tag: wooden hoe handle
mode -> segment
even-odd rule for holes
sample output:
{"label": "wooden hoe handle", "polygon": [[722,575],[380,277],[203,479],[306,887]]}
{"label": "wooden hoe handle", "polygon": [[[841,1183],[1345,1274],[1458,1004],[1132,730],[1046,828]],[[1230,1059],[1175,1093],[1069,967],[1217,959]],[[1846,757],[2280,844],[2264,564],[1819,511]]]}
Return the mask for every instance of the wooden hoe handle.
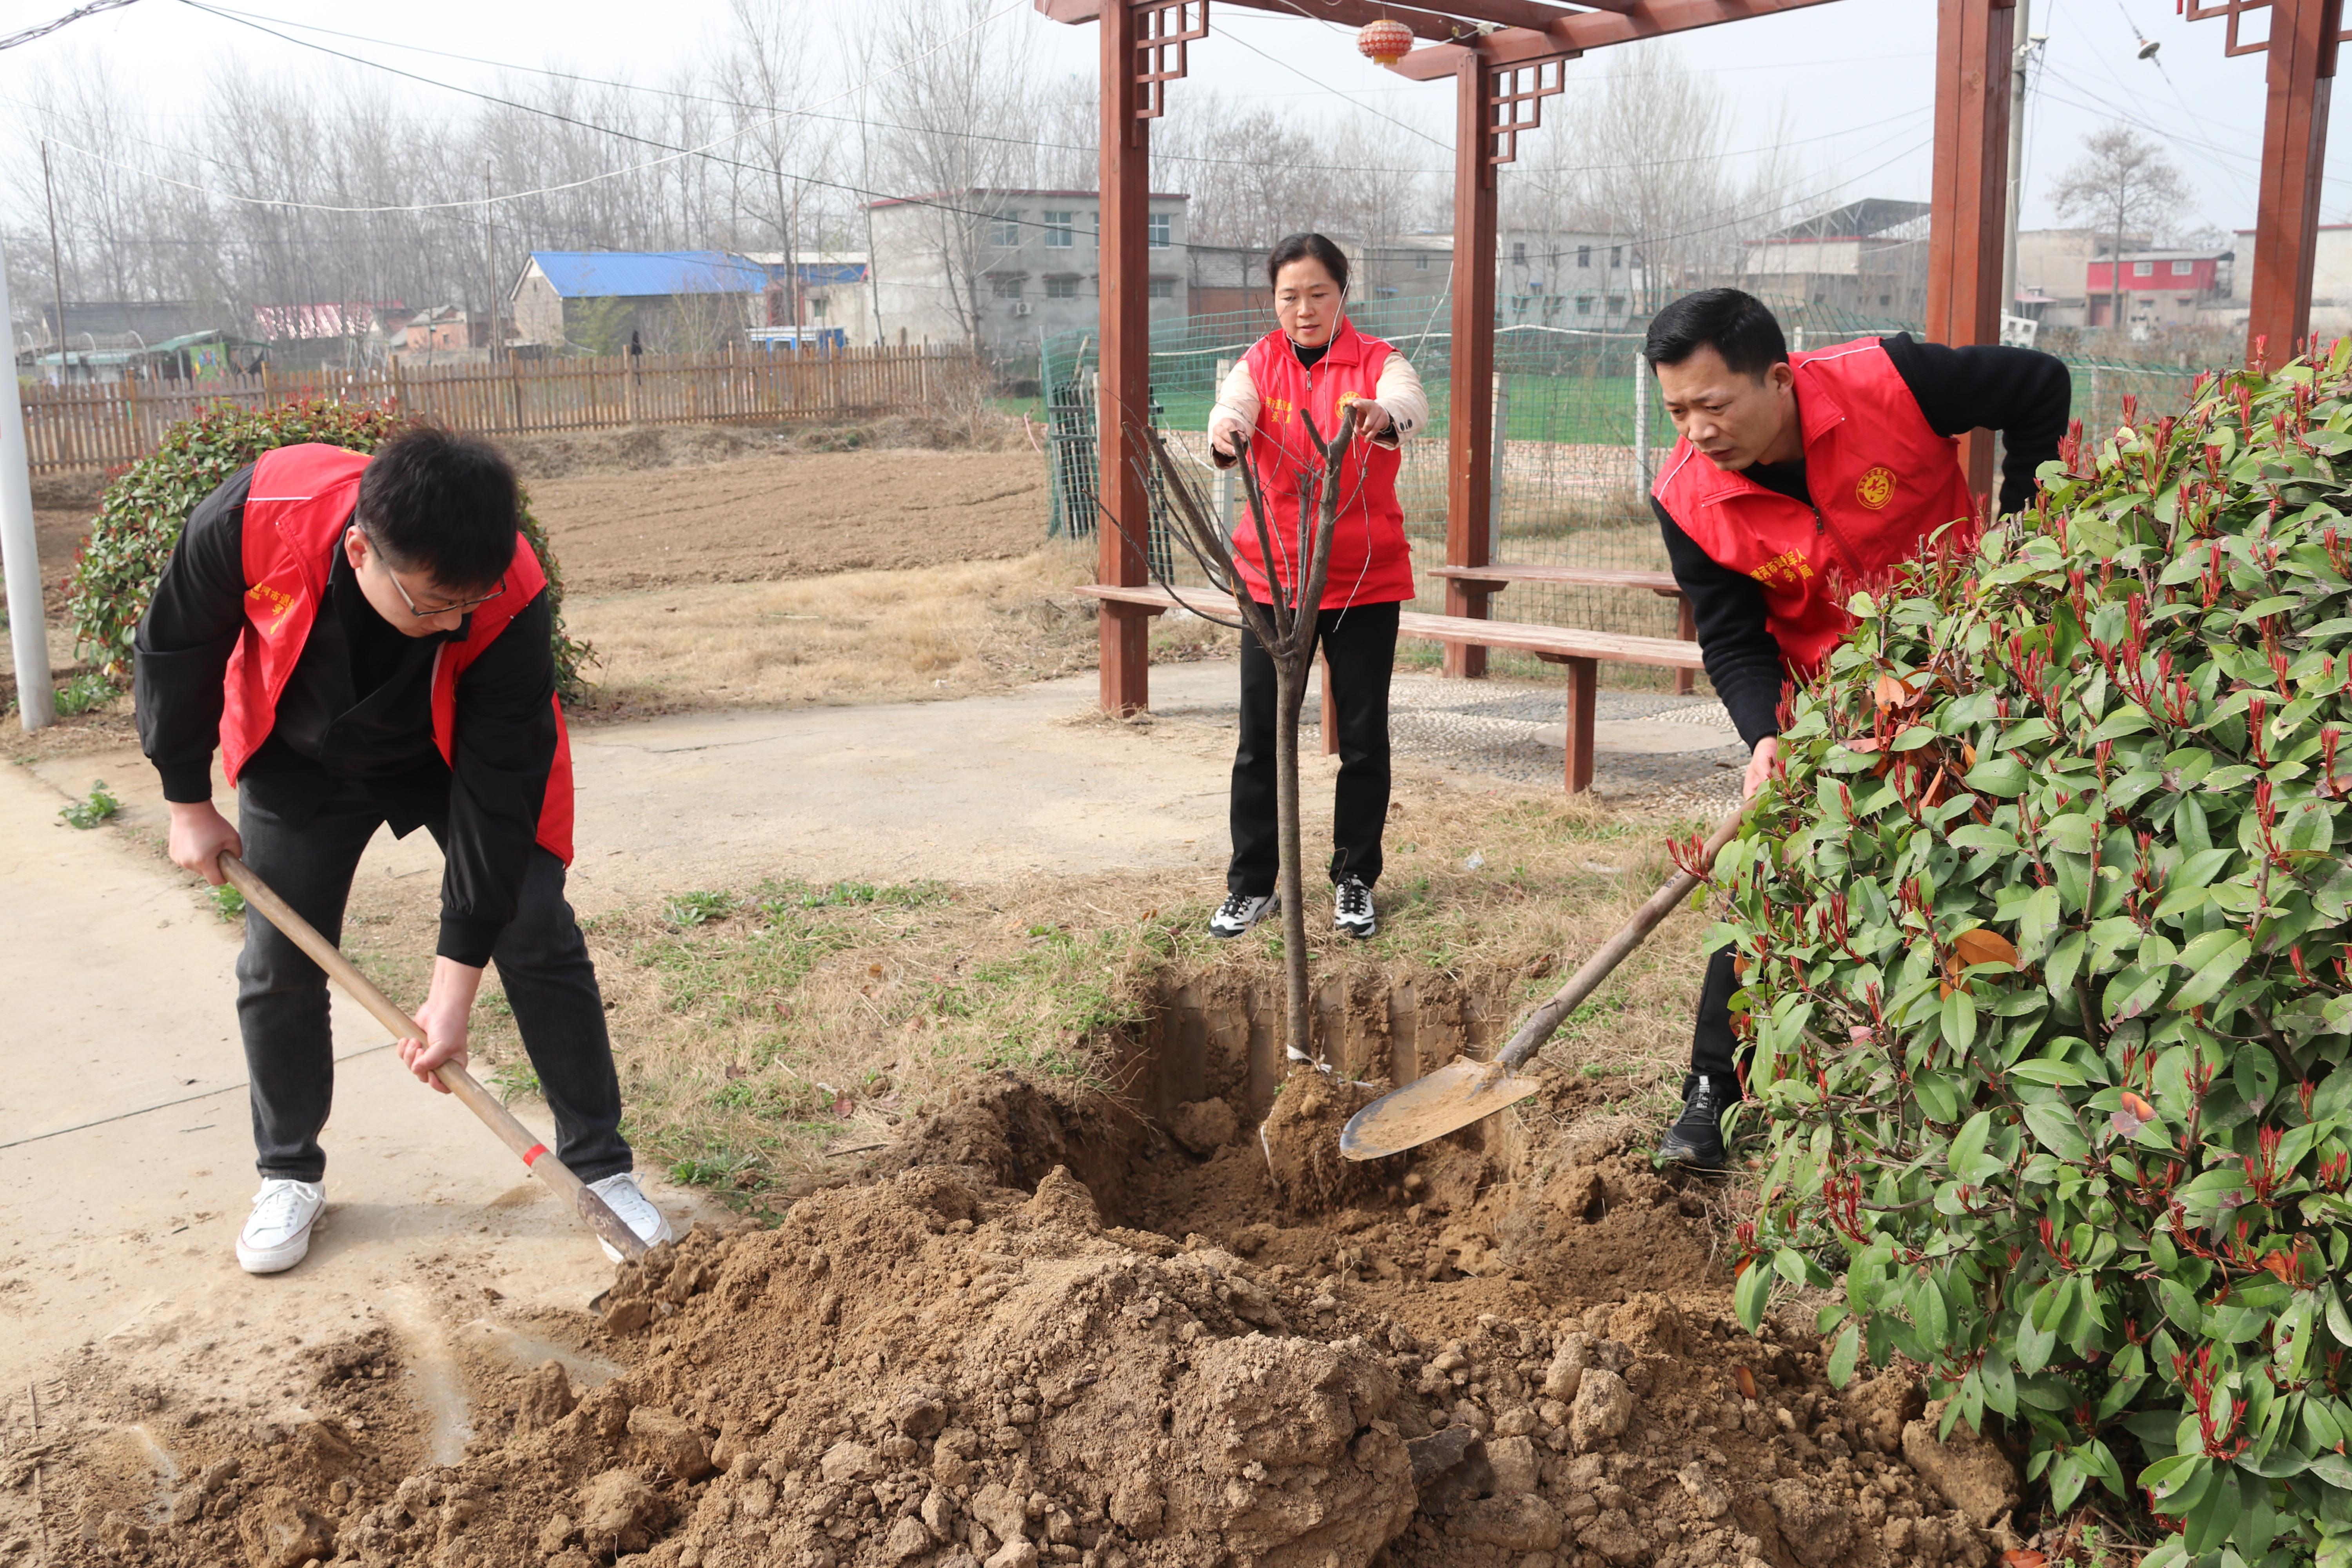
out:
{"label": "wooden hoe handle", "polygon": [[[460,1064],[450,1061],[433,1070],[437,1079],[536,1173],[569,1201],[577,1215],[604,1240],[628,1258],[641,1258],[649,1248],[602,1198],[577,1177]],[[255,908],[398,1038],[426,1038],[425,1032],[234,854],[223,852],[218,862],[225,878]]]}

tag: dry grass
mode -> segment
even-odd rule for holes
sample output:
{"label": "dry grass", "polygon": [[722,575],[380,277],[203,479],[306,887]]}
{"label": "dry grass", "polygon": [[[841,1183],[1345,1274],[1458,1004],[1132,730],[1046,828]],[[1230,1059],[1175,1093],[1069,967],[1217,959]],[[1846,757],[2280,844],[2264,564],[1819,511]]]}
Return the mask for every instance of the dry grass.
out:
{"label": "dry grass", "polygon": [[[1087,552],[1059,544],[1025,557],[762,583],[677,586],[572,601],[566,607],[571,628],[594,645],[600,660],[590,694],[574,710],[598,719],[684,710],[865,703],[970,696],[1094,668],[1097,642],[1092,604],[1069,590],[1092,577]],[[1196,622],[1155,630],[1154,658],[1200,657],[1231,635]]]}
{"label": "dry grass", "polygon": [[[656,904],[606,913],[591,929],[613,1024],[634,1141],[643,1157],[760,1212],[840,1170],[840,1154],[889,1141],[902,1118],[939,1106],[975,1072],[1003,1068],[1076,1084],[1091,1081],[1104,1044],[1145,1018],[1164,985],[1237,972],[1278,985],[1278,940],[1270,931],[1230,943],[1209,939],[1204,925],[1218,889],[1105,877],[995,887],[768,884],[737,889],[680,889]],[[1312,937],[1318,973],[1384,973],[1392,982],[1437,970],[1466,980],[1507,976],[1515,1010],[1558,985],[1561,962],[1591,951],[1668,872],[1660,826],[1579,803],[1406,784],[1391,831],[1381,936],[1360,944],[1321,931]],[[1564,1026],[1545,1058],[1555,1070],[1627,1079],[1638,1091],[1628,1110],[1654,1121],[1678,1092],[1706,916],[1680,913]],[[477,1037],[493,1075],[520,1060],[509,1026],[493,1015]],[[422,904],[405,921],[425,941],[431,911]]]}

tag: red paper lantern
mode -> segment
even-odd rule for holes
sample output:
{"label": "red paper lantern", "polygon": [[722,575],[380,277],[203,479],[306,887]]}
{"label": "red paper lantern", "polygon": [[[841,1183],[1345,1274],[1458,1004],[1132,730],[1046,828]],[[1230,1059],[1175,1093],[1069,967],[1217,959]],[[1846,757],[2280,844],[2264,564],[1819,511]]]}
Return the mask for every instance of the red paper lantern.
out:
{"label": "red paper lantern", "polygon": [[1413,35],[1406,24],[1391,19],[1384,18],[1366,25],[1359,32],[1357,44],[1360,53],[1382,67],[1391,66],[1409,53],[1413,45]]}

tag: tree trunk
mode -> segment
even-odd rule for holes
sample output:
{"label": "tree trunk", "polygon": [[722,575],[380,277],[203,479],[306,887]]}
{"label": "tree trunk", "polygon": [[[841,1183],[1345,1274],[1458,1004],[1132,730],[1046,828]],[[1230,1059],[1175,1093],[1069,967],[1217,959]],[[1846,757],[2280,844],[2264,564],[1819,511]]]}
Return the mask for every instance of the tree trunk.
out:
{"label": "tree trunk", "polygon": [[1310,660],[1276,659],[1277,691],[1276,757],[1279,850],[1277,889],[1282,910],[1288,1049],[1311,1058],[1309,984],[1303,897],[1303,836],[1300,820],[1298,732]]}

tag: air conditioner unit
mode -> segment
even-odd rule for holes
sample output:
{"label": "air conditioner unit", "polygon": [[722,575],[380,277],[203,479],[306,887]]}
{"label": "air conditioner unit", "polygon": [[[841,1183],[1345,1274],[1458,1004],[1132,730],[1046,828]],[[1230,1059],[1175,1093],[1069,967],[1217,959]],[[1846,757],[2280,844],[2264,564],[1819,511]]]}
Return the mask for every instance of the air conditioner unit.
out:
{"label": "air conditioner unit", "polygon": [[1029,301],[1014,301],[1012,306],[1012,314],[1015,317],[1025,317],[1031,315],[1033,307]]}

